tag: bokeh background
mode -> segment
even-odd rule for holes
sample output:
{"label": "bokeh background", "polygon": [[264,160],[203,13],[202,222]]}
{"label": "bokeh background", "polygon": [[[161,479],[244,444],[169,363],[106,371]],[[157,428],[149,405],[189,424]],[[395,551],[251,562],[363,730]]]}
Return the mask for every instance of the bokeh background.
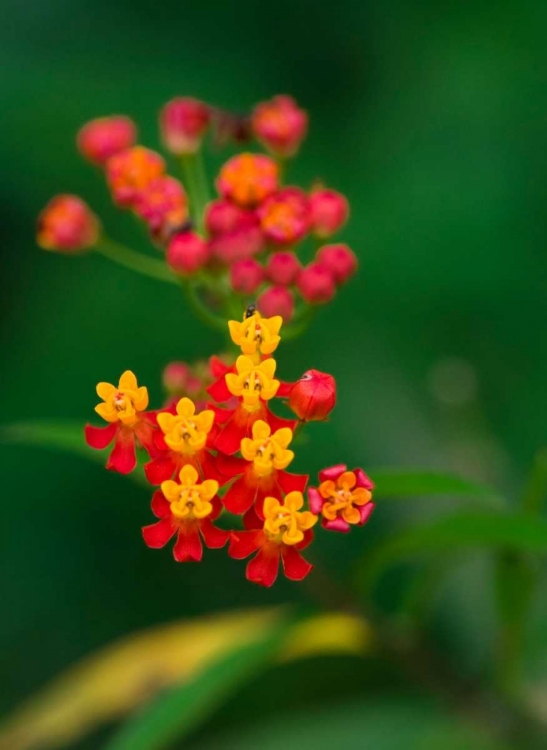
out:
{"label": "bokeh background", "polygon": [[[547,441],[546,241],[547,237],[547,3],[537,0],[338,2],[145,2],[141,0],[4,0],[0,12],[2,327],[2,421],[92,418],[97,380],[113,380],[130,367],[160,402],[160,370],[169,360],[206,358],[223,340],[194,320],[176,290],[131,274],[99,257],[64,258],[37,250],[34,240],[35,215],[54,192],[81,193],[103,218],[110,234],[145,250],[148,243],[129,218],[113,209],[100,175],[81,160],[73,142],[79,125],[98,114],[126,113],[138,122],[143,143],[157,148],[157,111],[170,96],[188,94],[239,111],[278,92],[292,93],[311,115],[311,131],[289,177],[306,186],[317,176],[349,196],[353,216],[342,236],[360,256],[360,273],[317,319],[306,336],[279,349],[279,369],[287,380],[313,366],[336,374],[340,402],[328,425],[312,425],[294,468],[313,473],[328,463],[446,468],[491,483],[516,502],[535,450]],[[146,492],[80,458],[30,448],[2,447],[0,711],[6,712],[75,659],[123,634],[170,619],[244,606],[306,600],[302,588],[282,581],[268,592],[246,583],[241,563],[208,555],[199,567],[176,566],[168,553],[153,553],[141,544],[140,527],[151,519]],[[259,727],[286,725],[286,734],[268,734],[272,747],[307,747],[309,739],[357,749],[364,735],[379,747],[422,746],[423,733],[411,734],[417,713],[401,681],[350,659],[324,659],[274,670],[233,701],[195,738],[195,747],[268,747]],[[469,674],[487,672],[492,659],[493,605],[488,587],[491,571],[488,555],[467,556],[449,579],[437,603],[431,634]],[[451,500],[380,507],[369,527],[348,539],[329,534],[311,555],[342,579],[371,544],[389,531],[450,506]],[[540,675],[546,665],[545,622],[538,616],[527,643],[535,644],[530,669]],[[321,730],[298,731],[321,709]],[[345,726],[347,743],[338,745],[337,723]],[[223,155],[212,154],[208,166],[217,169]],[[388,579],[382,596],[388,607],[392,593]],[[100,747],[97,736],[80,747]]]}

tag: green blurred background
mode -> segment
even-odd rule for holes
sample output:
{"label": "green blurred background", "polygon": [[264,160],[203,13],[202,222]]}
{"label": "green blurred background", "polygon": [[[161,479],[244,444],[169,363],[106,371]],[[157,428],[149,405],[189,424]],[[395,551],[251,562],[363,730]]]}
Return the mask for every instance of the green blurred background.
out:
{"label": "green blurred background", "polygon": [[[353,215],[343,237],[360,256],[360,273],[317,319],[306,336],[279,349],[279,369],[287,380],[312,367],[332,372],[338,380],[339,404],[329,424],[312,426],[294,468],[312,473],[330,463],[442,467],[492,483],[515,500],[536,449],[546,442],[547,116],[547,3],[537,0],[339,2],[163,2],[87,0],[4,0],[0,13],[2,256],[2,420],[92,419],[97,380],[113,381],[130,367],[159,403],[161,369],[169,360],[208,357],[223,341],[192,318],[177,290],[130,274],[99,257],[64,258],[37,250],[34,240],[35,215],[54,192],[81,193],[103,218],[110,234],[144,250],[147,238],[112,207],[101,177],[76,154],[74,136],[82,122],[102,114],[125,113],[138,120],[142,143],[157,148],[157,111],[170,96],[188,94],[239,111],[278,92],[292,93],[311,115],[310,135],[289,177],[306,186],[317,176],[349,195]],[[200,566],[175,566],[169,553],[153,553],[142,544],[140,526],[150,521],[147,492],[76,457],[9,446],[2,449],[3,504],[0,585],[2,591],[0,709],[5,712],[78,657],[127,632],[178,617],[243,606],[306,600],[302,588],[282,581],[270,592],[247,584],[240,563],[210,553]],[[378,706],[368,724],[360,695],[393,696],[405,691],[400,679],[360,663],[326,659],[276,670],[246,693],[247,716],[233,705],[196,739],[196,748],[214,741],[225,719],[231,721],[229,748],[246,747],[236,734],[243,724],[254,748],[253,719],[261,713],[287,723],[286,748],[308,746],[284,713],[296,707],[305,714],[326,705],[343,707],[336,720],[390,749],[385,724],[410,725],[419,712],[406,702]],[[486,589],[491,573],[488,556],[469,557],[451,577],[438,604],[432,635],[465,673],[488,671],[492,656],[493,606]],[[419,502],[379,508],[367,529],[348,538],[325,534],[310,554],[342,578],[371,543],[397,527],[451,506],[449,500],[433,506]],[[538,617],[527,642],[534,645],[531,670],[545,671],[545,622]],[[382,596],[388,606],[398,584],[388,580]],[[323,717],[322,742],[334,725]],[[211,170],[222,162],[219,154],[210,157]],[[96,737],[81,746],[99,747]]]}

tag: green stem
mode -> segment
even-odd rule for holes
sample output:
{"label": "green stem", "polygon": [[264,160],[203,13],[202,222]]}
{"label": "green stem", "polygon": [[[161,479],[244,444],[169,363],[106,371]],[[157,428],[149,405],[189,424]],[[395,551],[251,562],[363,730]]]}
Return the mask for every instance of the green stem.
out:
{"label": "green stem", "polygon": [[192,218],[199,232],[203,231],[205,207],[208,201],[208,190],[202,155],[199,151],[197,154],[184,154],[181,158],[181,164],[184,184],[188,193]]}
{"label": "green stem", "polygon": [[547,448],[542,448],[536,454],[533,468],[526,487],[522,501],[522,506],[524,511],[532,515],[538,515],[541,511],[547,497]]}
{"label": "green stem", "polygon": [[205,305],[200,296],[197,285],[187,280],[183,279],[181,282],[182,287],[189,305],[192,310],[196,315],[204,324],[212,327],[215,329],[225,333],[227,329],[227,322],[225,318],[218,316],[214,313]]}
{"label": "green stem", "polygon": [[173,284],[178,284],[177,278],[169,269],[165,262],[161,260],[152,258],[131,249],[103,235],[98,241],[94,248],[95,252],[122,266],[145,276]]}

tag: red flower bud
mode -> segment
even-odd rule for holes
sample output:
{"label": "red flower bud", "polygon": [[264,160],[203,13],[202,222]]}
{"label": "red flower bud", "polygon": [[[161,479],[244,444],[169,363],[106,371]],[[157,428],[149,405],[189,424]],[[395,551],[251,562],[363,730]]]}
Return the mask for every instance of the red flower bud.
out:
{"label": "red flower bud", "polygon": [[265,276],[263,267],[258,261],[252,258],[237,260],[231,267],[230,272],[230,281],[233,288],[236,292],[247,295],[253,294],[263,282]]}
{"label": "red flower bud", "polygon": [[160,114],[160,127],[162,138],[166,148],[174,154],[185,154],[194,153],[200,148],[202,139],[210,123],[211,117],[211,112],[209,107],[199,100],[187,97],[173,99],[165,105]]}
{"label": "red flower bud", "polygon": [[258,226],[258,219],[253,211],[246,210],[241,208],[227,200],[218,199],[209,203],[206,208],[205,215],[205,226],[209,234],[213,236],[222,235],[229,233],[238,229],[250,226]]}
{"label": "red flower bud", "polygon": [[274,243],[282,245],[289,245],[298,242],[308,232],[310,215],[309,210],[308,197],[300,188],[292,187],[287,187],[275,193],[265,200],[258,210],[262,229],[267,239]]}
{"label": "red flower bud", "polygon": [[311,222],[314,234],[321,238],[326,238],[331,236],[343,226],[348,219],[349,211],[349,207],[347,199],[341,194],[333,190],[327,189],[320,189],[313,192],[310,197],[310,202]]}
{"label": "red flower bud", "polygon": [[166,239],[173,230],[181,227],[188,218],[187,200],[183,185],[177,180],[168,176],[161,176],[150,182],[138,195],[134,203],[134,209],[139,216],[146,221],[152,234],[156,237]]}
{"label": "red flower bud", "polygon": [[282,157],[289,157],[294,155],[298,149],[307,132],[308,118],[306,112],[300,108],[292,97],[285,95],[278,95],[269,101],[260,103],[255,107],[252,117],[252,127],[256,137],[266,148],[276,155]]}
{"label": "red flower bud", "polygon": [[209,261],[210,255],[210,250],[207,243],[197,234],[193,232],[184,232],[174,236],[169,243],[167,248],[166,259],[169,266],[177,273],[184,276],[189,276],[193,274],[203,267]]}
{"label": "red flower bud", "polygon": [[106,165],[106,176],[114,201],[121,207],[131,207],[140,193],[154,180],[164,174],[165,168],[165,160],[157,153],[141,146],[135,146],[115,154],[109,159]]}
{"label": "red flower bud", "polygon": [[287,288],[280,286],[274,286],[265,290],[260,296],[257,302],[258,309],[264,317],[268,318],[276,315],[280,315],[286,323],[290,321],[294,313],[294,298],[291,292]]}
{"label": "red flower bud", "polygon": [[288,286],[294,283],[302,267],[299,260],[293,252],[286,252],[282,251],[271,254],[267,264],[266,271],[268,279],[274,284],[284,286]]}
{"label": "red flower bud", "polygon": [[337,284],[341,284],[348,280],[356,271],[358,266],[358,262],[356,257],[352,250],[345,244],[324,245],[317,253],[317,261],[322,265],[328,268]]}
{"label": "red flower bud", "polygon": [[56,196],[50,200],[38,217],[37,228],[37,244],[44,249],[66,253],[74,253],[83,251],[92,247],[98,241],[100,224],[96,216],[82,199],[77,196],[64,194]]}
{"label": "red flower bud", "polygon": [[289,397],[289,406],[301,421],[320,421],[325,419],[335,406],[336,400],[336,384],[334,379],[331,375],[313,369],[306,372],[292,387]]}
{"label": "red flower bud", "polygon": [[240,206],[250,208],[257,206],[278,188],[279,172],[278,166],[272,158],[262,154],[243,153],[235,156],[228,160],[223,166],[216,181],[216,187],[222,196],[231,200]]}
{"label": "red flower bud", "polygon": [[77,146],[81,154],[88,160],[96,164],[103,165],[110,157],[119,152],[134,145],[137,134],[136,127],[132,120],[124,116],[111,116],[92,120],[82,127],[77,136]]}
{"label": "red flower bud", "polygon": [[333,297],[335,293],[335,283],[334,278],[331,272],[326,266],[321,263],[314,261],[306,266],[300,273],[297,279],[297,286],[302,296],[308,303],[317,304],[323,304],[329,302]]}
{"label": "red flower bud", "polygon": [[173,361],[164,368],[162,376],[163,387],[170,393],[181,393],[185,391],[188,379],[191,372],[189,365],[187,363],[178,361]]}
{"label": "red flower bud", "polygon": [[259,225],[242,227],[229,233],[212,238],[209,244],[213,256],[223,264],[230,265],[238,260],[251,257],[262,250],[264,243],[264,239],[261,231]]}

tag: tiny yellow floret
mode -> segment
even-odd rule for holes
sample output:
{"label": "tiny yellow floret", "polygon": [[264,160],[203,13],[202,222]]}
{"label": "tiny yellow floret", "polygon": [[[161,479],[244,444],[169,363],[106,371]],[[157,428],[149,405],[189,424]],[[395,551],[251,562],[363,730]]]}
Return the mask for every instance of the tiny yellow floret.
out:
{"label": "tiny yellow floret", "polygon": [[286,449],[294,436],[291,428],[281,428],[272,435],[270,426],[264,420],[257,420],[252,427],[252,438],[243,438],[241,442],[241,452],[246,461],[252,461],[255,474],[261,477],[269,476],[274,470],[283,470],[290,464],[294,457],[294,452]]}
{"label": "tiny yellow floret", "polygon": [[240,355],[236,361],[236,373],[226,373],[225,378],[227,387],[231,394],[242,398],[244,407],[251,412],[260,408],[260,400],[267,401],[275,396],[280,385],[279,381],[274,378],[276,367],[276,361],[272,358],[266,359],[256,366],[248,356]]}
{"label": "tiny yellow floret", "polygon": [[211,409],[195,414],[195,405],[191,399],[184,397],[178,401],[176,408],[176,415],[169,413],[158,414],[157,421],[164,434],[166,443],[170,449],[182,454],[195,454],[205,447],[208,435],[212,428],[214,421],[214,413]]}
{"label": "tiny yellow floret", "polygon": [[206,480],[199,484],[199,474],[192,465],[188,464],[182,468],[179,474],[180,484],[171,479],[161,483],[161,490],[165,497],[169,501],[172,515],[181,520],[196,519],[202,519],[210,515],[213,510],[212,500],[219,490],[219,483],[215,480]]}
{"label": "tiny yellow floret", "polygon": [[302,492],[294,491],[287,494],[283,504],[277,499],[272,497],[265,497],[263,510],[265,519],[264,524],[264,531],[271,540],[288,545],[296,545],[304,540],[304,531],[310,529],[317,523],[318,517],[309,511],[300,511],[304,504]]}
{"label": "tiny yellow floret", "polygon": [[112,423],[120,421],[125,425],[134,425],[139,419],[139,413],[147,408],[149,401],[147,387],[139,387],[135,375],[127,369],[121,376],[117,387],[109,383],[101,382],[96,386],[96,393],[104,401],[95,407],[95,411],[106,421]]}
{"label": "tiny yellow floret", "polygon": [[355,473],[351,471],[345,471],[338,479],[336,483],[330,479],[321,483],[318,489],[321,496],[325,501],[321,512],[326,521],[333,521],[340,515],[348,524],[359,524],[361,517],[357,506],[363,506],[371,500],[372,492],[362,487],[356,487],[357,479]]}
{"label": "tiny yellow floret", "polygon": [[234,343],[241,348],[243,354],[259,360],[260,355],[271,355],[276,349],[281,339],[279,333],[283,321],[281,316],[274,316],[270,318],[262,318],[258,311],[240,322],[232,320],[228,322],[230,334]]}

